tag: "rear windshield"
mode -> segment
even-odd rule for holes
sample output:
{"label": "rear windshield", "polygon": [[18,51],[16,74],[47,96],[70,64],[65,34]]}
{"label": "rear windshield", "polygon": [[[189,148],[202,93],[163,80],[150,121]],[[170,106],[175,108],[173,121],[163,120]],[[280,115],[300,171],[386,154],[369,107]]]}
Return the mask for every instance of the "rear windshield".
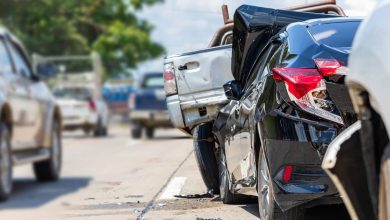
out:
{"label": "rear windshield", "polygon": [[144,79],[142,87],[145,88],[164,88],[164,82],[163,75],[149,75],[151,76],[146,76]]}
{"label": "rear windshield", "polygon": [[309,30],[310,33],[318,43],[326,45],[332,47],[351,47],[354,38],[357,30],[360,24],[360,21],[349,21],[351,22],[346,22],[326,23],[310,27]]}
{"label": "rear windshield", "polygon": [[54,96],[58,98],[64,98],[81,100],[85,100],[91,98],[91,91],[87,88],[76,87],[74,88],[58,88],[54,90]]}

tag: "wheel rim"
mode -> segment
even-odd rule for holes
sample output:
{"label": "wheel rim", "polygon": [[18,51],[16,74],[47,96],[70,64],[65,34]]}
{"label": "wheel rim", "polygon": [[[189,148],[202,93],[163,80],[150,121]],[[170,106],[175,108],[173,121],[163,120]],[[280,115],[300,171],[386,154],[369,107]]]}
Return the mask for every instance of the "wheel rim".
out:
{"label": "wheel rim", "polygon": [[57,129],[54,129],[52,135],[52,150],[51,148],[52,158],[51,156],[52,160],[53,167],[57,172],[60,168],[60,165],[61,161],[60,157],[61,153],[60,144],[60,140],[59,138]]}
{"label": "wheel rim", "polygon": [[12,179],[11,172],[12,167],[11,162],[11,158],[9,150],[8,133],[3,127],[3,131],[1,136],[0,157],[0,161],[1,183],[3,187],[4,192],[6,193],[10,193],[12,186]]}
{"label": "wheel rim", "polygon": [[264,219],[266,220],[270,219],[271,198],[270,181],[267,168],[267,164],[263,154],[261,154],[261,159],[260,163],[261,163],[260,169],[258,175],[259,175],[258,188],[258,192],[259,196],[258,201],[259,199],[259,205],[260,219]]}

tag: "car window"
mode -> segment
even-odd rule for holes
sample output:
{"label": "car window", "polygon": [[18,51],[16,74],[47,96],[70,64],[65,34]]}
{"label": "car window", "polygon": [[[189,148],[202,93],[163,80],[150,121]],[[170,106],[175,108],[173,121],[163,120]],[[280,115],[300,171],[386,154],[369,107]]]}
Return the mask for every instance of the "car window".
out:
{"label": "car window", "polygon": [[164,88],[164,80],[162,75],[154,75],[150,76],[146,76],[143,83],[142,87],[145,88]]}
{"label": "car window", "polygon": [[12,70],[12,63],[8,52],[3,39],[0,39],[0,72],[11,72]]}
{"label": "car window", "polygon": [[318,43],[333,47],[339,48],[344,47],[351,47],[354,38],[357,30],[360,24],[360,21],[351,21],[349,22],[342,22],[328,23],[311,26],[309,29],[309,32]]}
{"label": "car window", "polygon": [[32,76],[30,66],[29,68],[28,62],[23,55],[23,54],[17,46],[13,44],[11,44],[10,48],[12,56],[15,66],[17,73],[22,75],[22,76],[30,78]]}
{"label": "car window", "polygon": [[92,93],[90,89],[81,87],[70,87],[66,88],[56,88],[53,93],[55,97],[59,98],[72,99],[82,100],[86,100],[92,97]]}

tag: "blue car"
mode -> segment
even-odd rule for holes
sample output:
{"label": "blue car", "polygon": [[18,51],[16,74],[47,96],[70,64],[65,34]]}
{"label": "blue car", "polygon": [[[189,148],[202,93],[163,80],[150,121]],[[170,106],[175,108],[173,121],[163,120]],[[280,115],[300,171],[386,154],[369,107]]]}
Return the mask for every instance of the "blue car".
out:
{"label": "blue car", "polygon": [[129,98],[129,117],[131,124],[131,136],[135,139],[141,138],[144,129],[147,137],[148,138],[153,138],[155,129],[158,128],[163,128],[172,127],[167,109],[166,99],[164,89],[164,84],[163,73],[152,72],[143,74],[136,83],[134,91]]}

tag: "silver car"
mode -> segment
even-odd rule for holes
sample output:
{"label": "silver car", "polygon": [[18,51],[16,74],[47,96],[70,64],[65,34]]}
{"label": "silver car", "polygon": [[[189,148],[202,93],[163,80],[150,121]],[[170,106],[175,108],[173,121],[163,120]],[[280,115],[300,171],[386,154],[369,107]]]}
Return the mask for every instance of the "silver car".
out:
{"label": "silver car", "polygon": [[0,140],[0,201],[8,198],[12,191],[12,166],[21,164],[32,163],[35,175],[38,181],[53,181],[58,179],[61,167],[61,113],[59,108],[56,104],[55,99],[46,85],[34,71],[33,71],[27,55],[21,43],[10,33],[6,30],[0,27]]}

